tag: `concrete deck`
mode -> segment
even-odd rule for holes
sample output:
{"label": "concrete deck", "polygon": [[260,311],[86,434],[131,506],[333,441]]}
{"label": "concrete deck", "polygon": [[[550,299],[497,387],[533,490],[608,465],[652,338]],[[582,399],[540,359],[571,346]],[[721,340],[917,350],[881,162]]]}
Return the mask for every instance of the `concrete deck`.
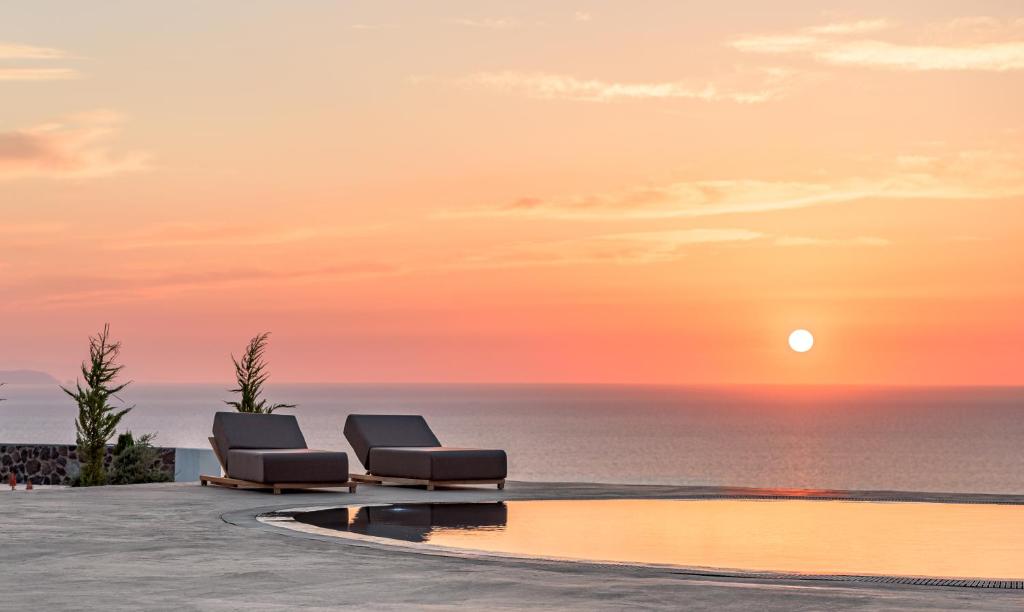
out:
{"label": "concrete deck", "polygon": [[[807,492],[762,491],[715,488],[523,483],[510,483],[503,493],[490,488],[436,491],[363,485],[355,496],[332,492],[288,493],[280,496],[182,483],[0,493],[0,609],[260,610],[429,607],[437,609],[546,608],[572,609],[683,608],[788,610],[891,609],[1024,609],[1024,590],[935,587],[901,584],[698,576],[584,564],[432,556],[392,549],[356,546],[339,539],[317,539],[260,528],[250,518],[259,511],[334,504],[427,501],[475,501],[509,499],[618,498],[681,498],[731,496],[808,496]],[[1024,503],[1024,496],[975,496],[877,492],[860,493],[816,491],[814,497],[857,499],[897,499],[923,501]]]}

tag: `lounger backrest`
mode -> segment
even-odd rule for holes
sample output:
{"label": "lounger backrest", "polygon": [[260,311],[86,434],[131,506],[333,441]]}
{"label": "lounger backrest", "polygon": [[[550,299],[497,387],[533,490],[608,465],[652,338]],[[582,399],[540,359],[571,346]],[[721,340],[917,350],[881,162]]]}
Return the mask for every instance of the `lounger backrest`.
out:
{"label": "lounger backrest", "polygon": [[236,449],[297,449],[308,447],[294,415],[259,414],[232,412],[217,412],[214,419],[213,434],[222,458],[226,463],[229,450]]}
{"label": "lounger backrest", "polygon": [[368,462],[370,449],[377,447],[437,447],[442,446],[421,415],[362,415],[352,414],[347,417],[344,427],[344,434],[363,466],[369,469]]}

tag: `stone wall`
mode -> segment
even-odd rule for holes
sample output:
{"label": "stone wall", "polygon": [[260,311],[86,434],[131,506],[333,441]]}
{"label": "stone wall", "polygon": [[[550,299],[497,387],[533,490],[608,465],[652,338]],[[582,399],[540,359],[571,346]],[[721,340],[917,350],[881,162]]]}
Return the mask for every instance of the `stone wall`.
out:
{"label": "stone wall", "polygon": [[[76,445],[34,444],[0,444],[0,486],[6,486],[12,471],[19,483],[25,483],[30,479],[34,485],[69,485],[79,474],[81,468]],[[158,457],[153,466],[174,479],[176,448],[157,448]],[[113,446],[108,446],[104,463],[109,467],[113,458]]]}

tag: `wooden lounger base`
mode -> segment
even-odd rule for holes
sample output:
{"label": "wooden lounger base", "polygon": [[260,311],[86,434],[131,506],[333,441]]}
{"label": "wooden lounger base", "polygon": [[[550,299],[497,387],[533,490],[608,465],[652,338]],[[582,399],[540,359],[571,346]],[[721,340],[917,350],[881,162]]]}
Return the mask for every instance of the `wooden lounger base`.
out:
{"label": "wooden lounger base", "polygon": [[336,483],[264,483],[243,480],[227,477],[200,475],[200,482],[203,487],[211,483],[216,485],[233,488],[248,489],[272,489],[274,494],[280,494],[283,489],[300,490],[347,487],[350,493],[355,493],[359,483],[352,480]]}
{"label": "wooden lounger base", "polygon": [[503,490],[505,485],[505,479],[457,480],[433,480],[384,476],[378,476],[370,474],[350,474],[350,479],[357,482],[382,485],[388,483],[399,485],[414,485],[425,486],[428,491],[432,491],[437,487],[441,487],[463,485],[497,485],[498,490]]}

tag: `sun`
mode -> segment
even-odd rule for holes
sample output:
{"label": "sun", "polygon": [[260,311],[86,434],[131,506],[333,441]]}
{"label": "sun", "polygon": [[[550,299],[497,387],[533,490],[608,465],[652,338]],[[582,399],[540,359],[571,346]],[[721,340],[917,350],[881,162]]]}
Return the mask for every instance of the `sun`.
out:
{"label": "sun", "polygon": [[804,353],[810,350],[814,344],[814,337],[807,329],[796,329],[789,335],[788,342],[791,349],[799,353]]}

